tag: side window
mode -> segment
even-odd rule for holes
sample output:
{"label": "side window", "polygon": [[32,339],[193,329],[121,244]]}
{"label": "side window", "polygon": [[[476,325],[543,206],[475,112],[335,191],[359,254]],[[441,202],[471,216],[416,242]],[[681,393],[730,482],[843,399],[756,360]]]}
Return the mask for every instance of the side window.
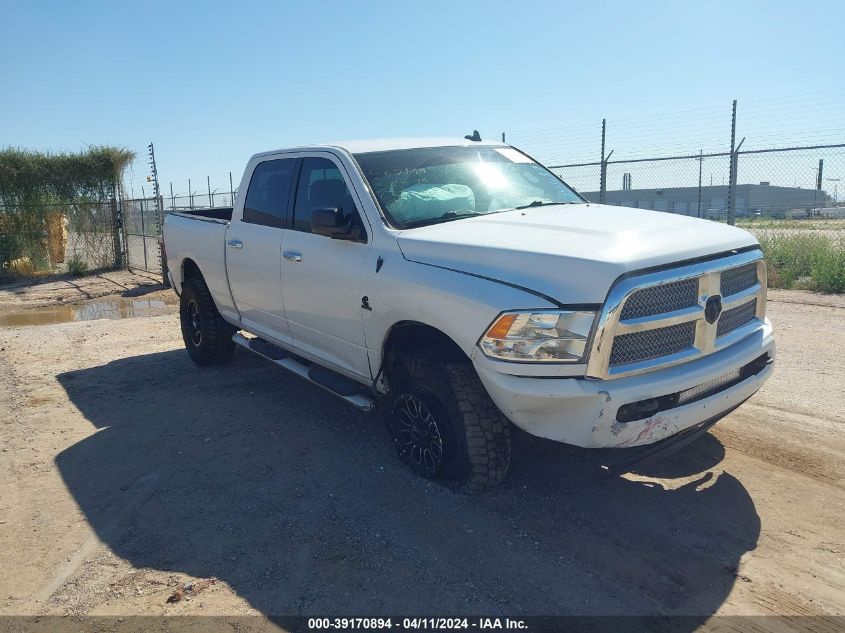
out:
{"label": "side window", "polygon": [[270,160],[257,164],[250,181],[245,202],[242,221],[244,222],[281,228],[284,225],[296,162],[296,158]]}
{"label": "side window", "polygon": [[311,210],[316,207],[339,207],[345,215],[349,218],[351,226],[362,226],[361,219],[353,198],[345,183],[338,167],[328,158],[304,158],[298,184],[294,209],[293,229],[305,232],[311,232]]}

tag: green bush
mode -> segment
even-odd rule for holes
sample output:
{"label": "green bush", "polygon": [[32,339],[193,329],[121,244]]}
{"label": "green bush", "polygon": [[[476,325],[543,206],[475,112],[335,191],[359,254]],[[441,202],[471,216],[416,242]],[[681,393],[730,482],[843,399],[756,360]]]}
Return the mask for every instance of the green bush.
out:
{"label": "green bush", "polygon": [[21,261],[28,261],[35,271],[48,271],[51,267],[48,251],[48,217],[58,212],[66,215],[72,226],[80,217],[84,219],[91,214],[90,206],[105,205],[119,193],[123,171],[134,157],[133,153],[123,148],[94,146],[77,153],[48,153],[9,147],[0,149],[0,270],[21,270]]}
{"label": "green bush", "polygon": [[833,293],[841,293],[845,292],[845,249],[831,250],[818,252],[813,265],[811,276],[817,287],[824,292]]}
{"label": "green bush", "polygon": [[766,258],[769,274],[769,287],[811,289],[829,293],[838,293],[845,292],[845,246],[841,242],[822,235],[815,235],[811,233],[785,232],[759,235],[758,238]]}
{"label": "green bush", "polygon": [[794,281],[792,287],[797,290],[818,291],[818,286],[815,280],[810,277],[800,277]]}
{"label": "green bush", "polygon": [[75,277],[79,277],[85,275],[88,270],[88,266],[86,262],[79,258],[74,257],[68,260],[68,271],[71,275]]}

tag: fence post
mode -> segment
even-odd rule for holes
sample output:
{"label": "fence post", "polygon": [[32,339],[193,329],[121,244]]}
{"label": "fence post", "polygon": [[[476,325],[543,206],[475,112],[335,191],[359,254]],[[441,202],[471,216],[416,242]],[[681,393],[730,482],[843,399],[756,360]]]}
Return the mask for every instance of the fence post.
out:
{"label": "fence post", "polygon": [[114,254],[115,252],[114,262],[115,268],[122,268],[124,263],[123,252],[121,237],[124,229],[123,224],[123,220],[118,199],[118,190],[116,185],[113,189],[112,197],[110,203],[113,226]]}
{"label": "fence post", "polygon": [[607,162],[603,160],[600,166],[600,184],[599,199],[599,203],[603,204],[605,203],[606,183]]}
{"label": "fence post", "polygon": [[605,200],[607,163],[605,155],[606,123],[606,119],[602,119],[601,146],[600,180],[599,197],[599,203],[604,204]]}
{"label": "fence post", "polygon": [[[151,168],[154,187],[154,192],[155,206],[154,210],[155,216],[155,232],[154,237],[156,246],[158,250],[158,258],[160,265],[162,278],[162,282],[165,286],[169,286],[169,281],[167,273],[167,264],[165,255],[162,246],[162,239],[164,215],[164,210],[163,199],[160,190],[153,142],[148,145],[149,157],[149,163]],[[146,245],[146,236],[144,240],[145,264],[147,264]]]}
{"label": "fence post", "polygon": [[[147,238],[145,221],[146,205],[146,199],[142,198],[140,202],[141,233],[142,237],[142,242],[144,257],[144,270],[148,270],[149,268],[147,252]],[[143,194],[143,187],[142,189],[142,196]]]}
{"label": "fence post", "polygon": [[735,146],[736,130],[737,100],[733,100],[732,107],[731,139],[730,148],[729,174],[728,185],[728,224],[735,225],[735,195],[736,173],[736,150]]}
{"label": "fence post", "polygon": [[702,189],[702,182],[703,160],[703,150],[700,150],[699,159],[699,165],[698,188],[698,198],[697,202],[698,204],[697,214],[700,219],[701,217]]}
{"label": "fence post", "polygon": [[745,138],[744,136],[731,155],[731,179],[729,182],[729,198],[728,221],[730,225],[735,225],[736,207],[736,192],[738,168],[738,158],[742,144],[744,143]]}
{"label": "fence post", "polygon": [[727,221],[729,225],[735,225],[735,218],[736,192],[735,194],[736,182],[737,152],[732,150],[730,157],[730,165],[728,189],[728,217]]}

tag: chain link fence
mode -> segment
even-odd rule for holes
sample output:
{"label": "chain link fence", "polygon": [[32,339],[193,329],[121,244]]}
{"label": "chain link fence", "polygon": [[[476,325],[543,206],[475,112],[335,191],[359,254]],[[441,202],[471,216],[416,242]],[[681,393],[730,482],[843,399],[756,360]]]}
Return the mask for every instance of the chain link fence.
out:
{"label": "chain link fence", "polygon": [[693,155],[615,160],[552,166],[553,171],[593,202],[674,213],[736,224],[754,234],[760,242],[768,260],[771,286],[845,293],[845,204],[839,200],[839,185],[845,175],[845,143],[799,147],[763,149]]}
{"label": "chain link fence", "polygon": [[142,270],[154,273],[162,273],[162,261],[159,238],[163,218],[160,217],[159,208],[154,197],[137,199],[122,200],[120,205],[123,228],[124,249],[126,265],[129,269]]}
{"label": "chain link fence", "polygon": [[127,268],[161,274],[163,265],[159,239],[163,222],[163,216],[170,212],[187,211],[194,209],[233,207],[237,191],[218,191],[212,189],[210,193],[175,196],[163,196],[160,201],[162,212],[160,217],[155,197],[122,200],[120,204],[123,229],[125,260]]}
{"label": "chain link fence", "polygon": [[[684,215],[731,223],[750,231],[759,239],[768,261],[770,286],[845,293],[845,203],[840,202],[840,185],[845,186],[845,144],[823,144],[778,148],[743,148],[744,137],[736,143],[736,101],[731,120],[730,150],[664,155],[633,154],[631,158],[620,159],[621,152],[605,154],[605,121],[601,129],[601,161],[555,164],[550,168],[590,201]],[[80,272],[125,266],[157,273],[163,273],[159,239],[164,218],[168,212],[234,206],[238,194],[230,171],[227,185],[214,188],[208,176],[200,185],[187,179],[187,193],[175,191],[172,182],[158,199],[147,194],[158,189],[147,174],[145,182],[135,180],[120,200],[59,206],[34,213],[0,208],[0,258],[4,271],[30,275],[42,272]],[[534,154],[532,143],[550,148],[560,156],[567,144],[537,136],[516,144]],[[661,130],[656,138],[661,146],[680,142]],[[158,178],[150,143],[149,155],[154,177]],[[650,149],[633,143],[638,152]],[[125,194],[141,191],[141,197]]]}
{"label": "chain link fence", "polygon": [[[737,165],[737,225],[750,231],[758,238],[768,258],[770,286],[816,290],[845,293],[845,204],[839,201],[839,175],[845,173],[845,145],[774,151],[765,150],[740,153]],[[739,204],[746,189],[748,193],[744,209]],[[774,181],[772,174],[782,175]]]}
{"label": "chain link fence", "polygon": [[69,204],[41,205],[22,208],[0,207],[0,278],[8,279],[66,272],[75,274],[121,267],[123,263],[121,228],[117,201],[111,200],[104,202],[81,201]]}
{"label": "chain link fence", "polygon": [[233,207],[237,192],[212,190],[210,193],[198,193],[191,195],[182,195],[166,197],[163,200],[166,211],[181,211],[204,208],[216,208]]}

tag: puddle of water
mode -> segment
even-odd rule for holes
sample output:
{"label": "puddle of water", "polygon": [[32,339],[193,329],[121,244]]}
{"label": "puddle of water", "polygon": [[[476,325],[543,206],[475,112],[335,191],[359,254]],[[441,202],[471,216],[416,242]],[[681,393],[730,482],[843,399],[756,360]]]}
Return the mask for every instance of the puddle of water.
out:
{"label": "puddle of water", "polygon": [[0,327],[9,327],[32,326],[100,319],[119,319],[159,315],[164,314],[165,302],[161,300],[143,300],[121,299],[116,301],[95,301],[73,305],[61,305],[35,308],[7,314],[0,316]]}

